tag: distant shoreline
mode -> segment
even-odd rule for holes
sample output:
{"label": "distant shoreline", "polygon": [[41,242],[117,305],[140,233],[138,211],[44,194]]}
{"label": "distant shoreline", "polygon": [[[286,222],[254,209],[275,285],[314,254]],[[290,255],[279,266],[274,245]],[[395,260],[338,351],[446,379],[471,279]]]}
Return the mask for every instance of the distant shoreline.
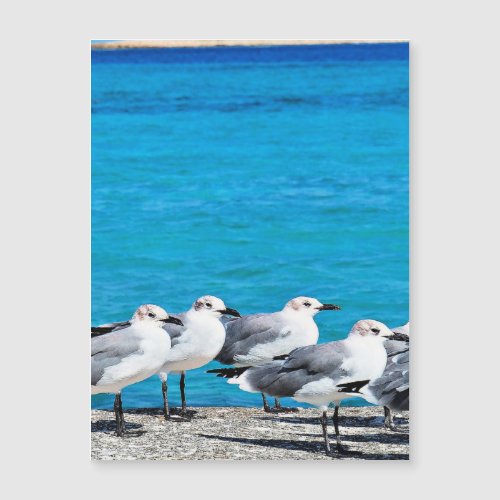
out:
{"label": "distant shoreline", "polygon": [[309,45],[335,45],[356,44],[407,43],[407,40],[123,40],[119,41],[92,43],[91,48],[97,50],[110,50],[129,49],[152,48],[189,48],[212,47],[233,47],[238,46],[247,47],[270,46]]}

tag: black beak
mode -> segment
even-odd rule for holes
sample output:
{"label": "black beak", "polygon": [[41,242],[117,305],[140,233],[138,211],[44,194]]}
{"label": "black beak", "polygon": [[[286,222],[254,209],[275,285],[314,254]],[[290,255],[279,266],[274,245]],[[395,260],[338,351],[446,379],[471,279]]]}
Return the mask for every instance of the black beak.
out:
{"label": "black beak", "polygon": [[222,314],[235,316],[236,317],[241,317],[240,313],[236,310],[231,308],[225,308],[227,309],[217,311],[220,312]]}
{"label": "black beak", "polygon": [[323,304],[323,305],[317,308],[317,309],[321,311],[326,310],[340,310],[341,308],[340,306],[333,304]]}
{"label": "black beak", "polygon": [[184,326],[181,320],[176,317],[172,316],[169,316],[168,318],[160,320],[163,321],[165,323],[171,323],[176,324],[182,326]]}
{"label": "black beak", "polygon": [[393,335],[385,337],[386,340],[409,341],[409,336],[405,334],[399,333],[393,333]]}

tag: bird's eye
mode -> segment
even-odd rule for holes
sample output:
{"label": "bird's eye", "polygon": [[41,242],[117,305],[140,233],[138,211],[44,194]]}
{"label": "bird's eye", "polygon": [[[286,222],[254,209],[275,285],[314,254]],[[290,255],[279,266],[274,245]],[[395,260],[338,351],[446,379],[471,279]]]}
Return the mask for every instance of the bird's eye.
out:
{"label": "bird's eye", "polygon": [[156,314],[152,312],[149,312],[148,315],[150,318],[155,318],[156,316]]}
{"label": "bird's eye", "polygon": [[307,301],[305,303],[304,301],[304,305],[307,307],[310,307],[311,305],[311,303]]}
{"label": "bird's eye", "polygon": [[208,302],[206,304],[207,309],[208,308],[212,308],[212,304]]}
{"label": "bird's eye", "polygon": [[371,331],[376,334],[378,335],[380,333],[380,329],[376,328],[371,328]]}

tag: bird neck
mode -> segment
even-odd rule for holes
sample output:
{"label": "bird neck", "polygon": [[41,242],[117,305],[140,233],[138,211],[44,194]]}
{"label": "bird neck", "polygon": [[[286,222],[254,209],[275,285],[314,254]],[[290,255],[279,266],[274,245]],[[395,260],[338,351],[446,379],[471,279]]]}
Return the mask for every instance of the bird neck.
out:
{"label": "bird neck", "polygon": [[224,328],[219,318],[218,318],[209,312],[199,311],[193,310],[195,309],[190,309],[186,315],[186,325],[188,328],[190,323],[195,324],[202,324],[208,327],[213,327],[217,328],[219,324],[224,330]]}
{"label": "bird neck", "polygon": [[363,336],[356,333],[350,333],[346,340],[349,346],[357,350],[374,350],[372,349],[383,351],[385,352],[383,338],[370,335],[368,336]]}

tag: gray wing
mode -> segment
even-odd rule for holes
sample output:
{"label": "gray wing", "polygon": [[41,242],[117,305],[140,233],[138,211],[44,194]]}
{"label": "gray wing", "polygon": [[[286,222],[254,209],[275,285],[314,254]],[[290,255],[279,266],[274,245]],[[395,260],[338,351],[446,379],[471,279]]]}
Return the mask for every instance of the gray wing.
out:
{"label": "gray wing", "polygon": [[306,384],[330,376],[334,381],[338,381],[343,377],[349,376],[348,372],[341,368],[344,358],[344,348],[342,340],[323,344],[303,347],[293,350],[285,361],[278,361],[248,370],[245,379],[254,389],[274,397],[281,397],[292,396]]}
{"label": "gray wing", "polygon": [[388,360],[384,371],[381,377],[370,384],[370,389],[378,404],[386,406],[395,411],[409,410],[409,341],[387,341],[386,349],[388,352]]}
{"label": "gray wing", "polygon": [[384,344],[388,356],[403,352],[409,349],[409,322],[405,325],[392,329],[393,333],[398,334],[398,340],[387,340]]}
{"label": "gray wing", "polygon": [[[239,319],[241,319],[236,317],[226,315],[222,315],[220,319],[220,320],[226,329],[227,324],[233,321],[235,321]],[[244,317],[246,317],[245,315]]]}
{"label": "gray wing", "polygon": [[270,314],[255,314],[225,321],[226,335],[224,346],[216,358],[220,363],[231,365],[235,363],[235,356],[240,355],[247,355],[251,349],[257,345],[271,342],[278,338],[286,324],[281,321],[278,314],[272,313]]}
{"label": "gray wing", "polygon": [[[178,344],[181,337],[187,326],[183,326],[171,323],[166,323],[163,327],[169,335],[171,339],[171,346],[173,347]],[[185,324],[186,311],[178,314],[176,313],[171,313],[171,315],[178,318]]]}
{"label": "gray wing", "polygon": [[106,334],[91,338],[91,384],[96,385],[101,378],[106,368],[119,364],[125,358],[136,353],[140,352],[140,343],[138,338],[133,335],[128,335],[126,331],[117,330]]}
{"label": "gray wing", "polygon": [[386,350],[388,356],[391,356],[399,353],[408,350],[409,346],[409,340],[389,340],[385,341],[384,346]]}

